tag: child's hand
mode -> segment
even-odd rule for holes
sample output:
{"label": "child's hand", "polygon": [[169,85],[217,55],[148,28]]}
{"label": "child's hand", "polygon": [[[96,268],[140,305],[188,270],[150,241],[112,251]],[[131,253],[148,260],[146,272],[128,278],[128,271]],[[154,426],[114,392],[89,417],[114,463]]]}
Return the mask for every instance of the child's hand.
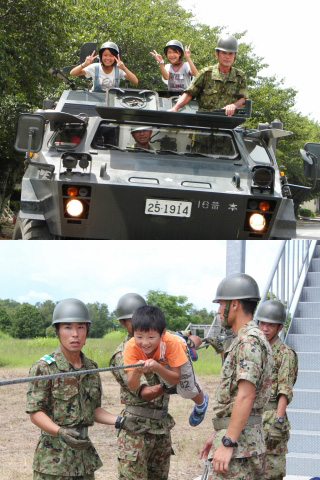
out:
{"label": "child's hand", "polygon": [[187,59],[191,57],[191,53],[190,48],[191,45],[189,45],[185,47],[184,55],[186,59]]}
{"label": "child's hand", "polygon": [[91,55],[87,56],[83,65],[83,69],[84,68],[92,63],[95,59],[99,57],[99,55],[94,56],[95,52],[95,50],[94,50]]}
{"label": "child's hand", "polygon": [[123,62],[121,61],[120,56],[121,55],[119,55],[115,57],[117,64],[118,68],[122,70],[124,70],[125,66]]}
{"label": "child's hand", "polygon": [[144,367],[138,367],[138,368],[142,373],[155,372],[156,372],[158,365],[159,365],[157,361],[153,359],[148,359],[144,361],[141,362],[144,362]]}
{"label": "child's hand", "polygon": [[154,56],[154,57],[158,63],[161,62],[163,62],[162,56],[159,54],[154,50],[155,51],[149,53]]}

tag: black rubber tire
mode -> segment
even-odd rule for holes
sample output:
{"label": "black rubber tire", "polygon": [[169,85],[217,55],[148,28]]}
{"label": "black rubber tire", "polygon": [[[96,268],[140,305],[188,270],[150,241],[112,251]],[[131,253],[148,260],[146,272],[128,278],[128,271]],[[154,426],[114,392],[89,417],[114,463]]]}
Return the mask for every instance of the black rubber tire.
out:
{"label": "black rubber tire", "polygon": [[54,239],[53,235],[51,234],[45,221],[39,220],[22,219],[18,216],[15,226],[13,234],[13,240],[50,240]]}

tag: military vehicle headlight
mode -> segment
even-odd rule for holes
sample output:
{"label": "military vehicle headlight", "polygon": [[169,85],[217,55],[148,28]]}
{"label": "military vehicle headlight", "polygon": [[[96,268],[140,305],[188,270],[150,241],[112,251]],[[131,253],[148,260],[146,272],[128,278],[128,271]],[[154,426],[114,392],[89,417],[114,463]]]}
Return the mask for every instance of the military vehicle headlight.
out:
{"label": "military vehicle headlight", "polygon": [[261,214],[257,213],[255,213],[250,216],[249,221],[250,228],[255,231],[260,232],[264,230],[266,226],[266,221],[265,217]]}
{"label": "military vehicle headlight", "polygon": [[74,199],[70,200],[66,203],[66,210],[68,214],[72,217],[77,217],[81,216],[84,210],[84,208],[83,204],[80,200]]}

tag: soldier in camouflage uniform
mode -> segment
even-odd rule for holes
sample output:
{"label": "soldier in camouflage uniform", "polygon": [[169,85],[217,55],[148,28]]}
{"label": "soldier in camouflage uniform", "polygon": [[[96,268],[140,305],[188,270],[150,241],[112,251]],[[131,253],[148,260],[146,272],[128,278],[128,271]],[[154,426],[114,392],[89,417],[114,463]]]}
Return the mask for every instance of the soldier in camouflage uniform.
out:
{"label": "soldier in camouflage uniform", "polygon": [[225,353],[225,359],[220,376],[220,384],[217,390],[213,408],[215,416],[213,422],[215,431],[205,443],[200,453],[200,458],[207,460],[211,447],[213,447],[213,454],[211,479],[258,480],[263,479],[265,464],[265,447],[262,423],[262,413],[265,406],[268,402],[271,391],[271,381],[273,361],[270,345],[253,320],[253,313],[260,296],[258,286],[252,277],[245,274],[234,274],[228,276],[219,284],[214,302],[221,303],[218,312],[223,319],[222,326],[230,325],[237,335]]}
{"label": "soldier in camouflage uniform", "polygon": [[97,368],[97,364],[88,358],[80,351],[85,343],[88,329],[91,322],[89,312],[85,304],[78,299],[67,299],[60,302],[55,308],[52,322],[60,341],[58,348],[52,353],[44,356],[33,365],[30,370],[30,376],[40,376],[81,370],[85,373],[80,376],[70,376],[30,382],[27,394],[27,401],[26,412],[30,414],[31,421],[42,430],[36,449],[33,462],[34,480],[93,480],[95,471],[103,465],[88,435],[88,428],[96,422],[112,425],[125,427],[124,419],[112,414],[101,408],[101,399],[102,391],[99,373],[85,374],[86,370]]}
{"label": "soldier in camouflage uniform", "polygon": [[[131,433],[121,430],[118,437],[118,467],[119,479],[132,480],[166,480],[168,477],[172,448],[170,431],[175,424],[173,419],[168,413],[169,395],[164,394],[165,385],[161,386],[158,377],[152,373],[148,373],[142,376],[139,389],[135,392],[130,391],[127,384],[127,376],[123,370],[118,370],[112,372],[120,386],[120,395],[121,401],[125,406],[123,416],[131,415],[143,422],[140,433]],[[120,298],[117,307],[117,317],[123,327],[127,329],[128,334],[124,341],[119,345],[110,361],[110,366],[122,366],[125,344],[133,336],[131,324],[132,315],[137,308],[146,304],[145,300],[139,295],[134,293],[128,293]]]}
{"label": "soldier in camouflage uniform", "polygon": [[290,425],[286,413],[286,408],[292,399],[292,390],[296,380],[298,371],[298,361],[296,353],[285,344],[281,340],[278,335],[281,331],[286,320],[286,311],[284,306],[281,302],[274,300],[263,302],[255,317],[259,324],[260,331],[262,330],[270,344],[274,358],[274,365],[272,379],[272,393],[268,404],[263,414],[263,424],[267,449],[266,454],[266,468],[265,479],[270,480],[282,480],[286,475],[286,453],[288,452],[287,445],[290,435]]}
{"label": "soldier in camouflage uniform", "polygon": [[235,110],[243,105],[248,96],[246,84],[245,74],[232,66],[238,50],[238,44],[236,38],[231,35],[227,34],[219,37],[216,49],[216,56],[218,59],[218,65],[207,67],[200,71],[193,81],[170,111],[175,112],[190,102],[192,98],[196,98],[200,111],[210,111],[222,108],[225,109],[226,115],[231,116],[235,113]]}

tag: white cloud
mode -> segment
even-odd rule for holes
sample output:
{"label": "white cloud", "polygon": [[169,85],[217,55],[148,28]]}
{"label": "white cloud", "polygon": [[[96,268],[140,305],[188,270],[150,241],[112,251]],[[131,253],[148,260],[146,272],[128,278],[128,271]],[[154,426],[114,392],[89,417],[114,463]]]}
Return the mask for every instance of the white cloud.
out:
{"label": "white cloud", "polygon": [[33,290],[31,290],[25,295],[19,296],[17,299],[18,302],[23,303],[30,303],[43,302],[47,300],[53,300],[53,297],[49,294],[45,292],[37,292]]}

